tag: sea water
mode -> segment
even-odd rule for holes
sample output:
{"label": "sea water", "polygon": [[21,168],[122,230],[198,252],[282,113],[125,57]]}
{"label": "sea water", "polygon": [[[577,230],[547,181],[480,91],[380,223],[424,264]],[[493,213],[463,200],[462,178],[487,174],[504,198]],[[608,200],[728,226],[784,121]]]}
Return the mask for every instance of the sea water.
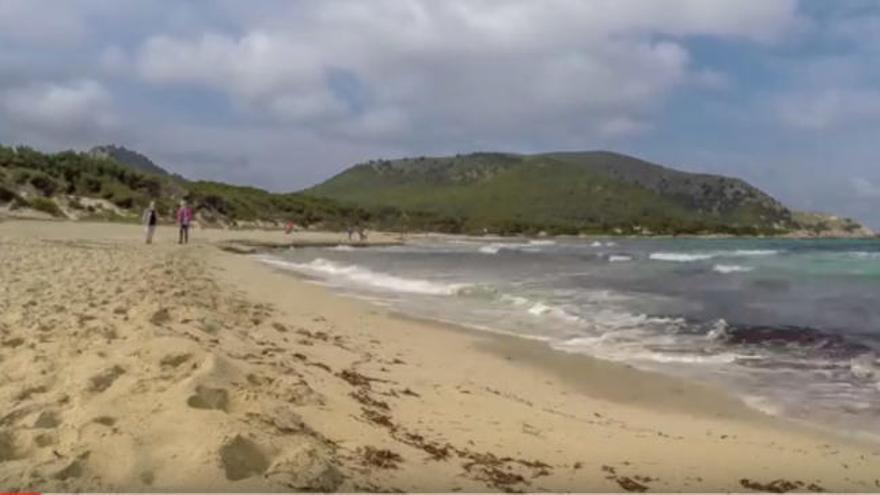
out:
{"label": "sea water", "polygon": [[452,240],[421,242],[387,248],[293,250],[260,256],[264,262],[309,276],[312,280],[411,315],[540,340],[560,352],[581,353],[724,386],[766,412],[820,423],[855,433],[880,433],[880,240],[683,239],[608,239],[580,240]]}

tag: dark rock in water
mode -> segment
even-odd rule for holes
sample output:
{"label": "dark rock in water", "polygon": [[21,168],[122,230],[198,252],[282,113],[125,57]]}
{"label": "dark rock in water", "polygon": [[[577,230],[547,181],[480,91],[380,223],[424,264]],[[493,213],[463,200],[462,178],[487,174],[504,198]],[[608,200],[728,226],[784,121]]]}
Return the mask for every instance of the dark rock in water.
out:
{"label": "dark rock in water", "polygon": [[785,326],[747,326],[734,326],[726,330],[724,341],[729,344],[748,345],[757,345],[765,347],[777,347],[798,348],[802,350],[811,350],[825,357],[842,358],[848,358],[874,351],[871,347],[848,336],[807,327]]}

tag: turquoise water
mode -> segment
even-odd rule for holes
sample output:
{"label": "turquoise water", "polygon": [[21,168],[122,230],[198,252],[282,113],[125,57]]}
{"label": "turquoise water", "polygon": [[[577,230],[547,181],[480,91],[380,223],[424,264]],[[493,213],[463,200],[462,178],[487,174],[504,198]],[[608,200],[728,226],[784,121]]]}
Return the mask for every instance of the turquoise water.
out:
{"label": "turquoise water", "polygon": [[561,352],[582,353],[722,385],[767,412],[824,423],[855,432],[880,431],[880,240],[682,239],[614,239],[535,241],[464,240],[426,242],[392,248],[296,250],[267,257],[265,261],[312,277],[336,288],[413,315],[541,340]]}

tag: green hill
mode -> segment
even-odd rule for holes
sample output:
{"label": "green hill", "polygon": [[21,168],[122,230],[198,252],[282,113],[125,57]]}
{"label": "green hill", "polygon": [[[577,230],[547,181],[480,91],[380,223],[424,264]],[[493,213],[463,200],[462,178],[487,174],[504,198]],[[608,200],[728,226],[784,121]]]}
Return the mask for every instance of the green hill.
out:
{"label": "green hill", "polygon": [[528,155],[477,153],[464,156],[373,161],[358,165],[307,191],[279,194],[252,187],[205,181],[190,181],[170,173],[139,153],[114,146],[95,148],[86,153],[68,151],[49,155],[27,147],[0,147],[0,216],[38,213],[59,218],[136,221],[150,200],[157,201],[161,218],[171,223],[179,199],[186,199],[194,206],[197,219],[204,224],[223,226],[278,226],[294,220],[299,225],[338,229],[358,223],[382,230],[518,234],[639,233],[675,234],[702,233],[824,235],[871,235],[855,221],[819,214],[794,214],[769,196],[738,179],[681,172],[619,154],[598,152]]}
{"label": "green hill", "polygon": [[371,214],[357,208],[342,205],[332,200],[310,197],[297,193],[275,194],[255,188],[201,181],[191,182],[165,172],[157,174],[145,172],[143,167],[118,162],[106,154],[92,152],[80,153],[69,151],[53,154],[46,154],[27,147],[0,147],[0,211],[12,213],[36,210],[55,217],[99,220],[138,221],[143,210],[151,200],[156,200],[161,217],[171,222],[178,200],[186,198],[194,206],[198,219],[204,223],[217,225],[280,224],[293,221],[301,225],[317,224],[329,228],[339,228],[356,221],[371,221]]}
{"label": "green hill", "polygon": [[141,154],[123,147],[114,145],[95,146],[87,153],[93,157],[113,160],[120,164],[128,166],[142,172],[155,175],[166,176],[172,175],[168,171],[157,165],[147,157]]}
{"label": "green hill", "polygon": [[775,199],[739,179],[711,175],[686,173],[620,154],[597,151],[588,152],[523,155],[496,153],[479,153],[446,157],[372,161],[356,166],[305,192],[310,195],[338,200],[362,207],[390,206],[404,210],[424,211],[459,219],[465,230],[509,233],[547,231],[551,233],[612,232],[631,233],[776,233],[794,229],[792,213]]}

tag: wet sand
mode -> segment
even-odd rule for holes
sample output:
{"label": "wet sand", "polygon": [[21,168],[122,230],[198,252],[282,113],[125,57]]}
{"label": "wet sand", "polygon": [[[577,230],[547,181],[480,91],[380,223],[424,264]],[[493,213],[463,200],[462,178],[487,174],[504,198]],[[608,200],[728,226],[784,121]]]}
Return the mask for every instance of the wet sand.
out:
{"label": "wet sand", "polygon": [[2,222],[0,226],[0,400],[6,407],[0,414],[0,484],[5,490],[80,491],[249,491],[337,490],[474,491],[716,491],[781,490],[880,491],[880,446],[811,429],[762,415],[718,390],[613,363],[552,351],[540,343],[403,318],[361,301],[347,299],[244,256],[221,251],[219,244],[238,239],[281,243],[296,237],[318,243],[343,240],[341,234],[194,230],[190,246],[176,246],[172,228],[160,228],[154,246],[142,245],[142,228],[129,225],[44,222]]}

